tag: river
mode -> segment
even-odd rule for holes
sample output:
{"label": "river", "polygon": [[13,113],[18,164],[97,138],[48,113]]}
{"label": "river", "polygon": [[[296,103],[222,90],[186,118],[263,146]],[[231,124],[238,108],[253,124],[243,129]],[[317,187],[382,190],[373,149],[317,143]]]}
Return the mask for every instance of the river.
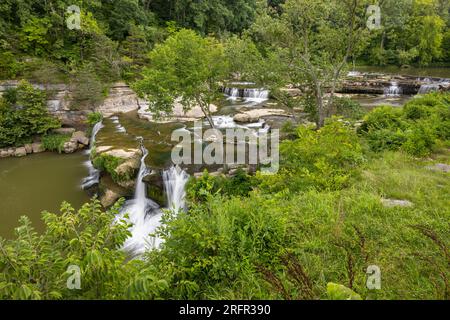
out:
{"label": "river", "polygon": [[18,226],[18,220],[21,215],[28,215],[37,231],[42,231],[44,226],[41,220],[41,212],[45,210],[54,213],[58,212],[62,202],[67,201],[77,208],[89,200],[88,196],[81,188],[81,180],[87,175],[88,171],[84,164],[88,157],[82,152],[69,155],[61,155],[54,153],[47,152],[39,154],[31,155],[21,158],[12,158],[0,159],[0,236],[9,238],[13,236],[14,228]]}

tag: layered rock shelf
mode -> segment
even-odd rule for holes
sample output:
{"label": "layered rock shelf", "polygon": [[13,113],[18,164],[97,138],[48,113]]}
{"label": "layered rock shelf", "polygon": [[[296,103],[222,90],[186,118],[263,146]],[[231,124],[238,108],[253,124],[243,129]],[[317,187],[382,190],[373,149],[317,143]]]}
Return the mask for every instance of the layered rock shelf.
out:
{"label": "layered rock shelf", "polygon": [[433,84],[436,90],[445,91],[450,90],[450,79],[436,78],[421,78],[410,76],[389,75],[365,73],[357,73],[351,77],[347,77],[342,86],[337,92],[345,94],[385,94],[388,89],[394,84],[400,88],[402,94],[409,95],[417,95],[423,87]]}

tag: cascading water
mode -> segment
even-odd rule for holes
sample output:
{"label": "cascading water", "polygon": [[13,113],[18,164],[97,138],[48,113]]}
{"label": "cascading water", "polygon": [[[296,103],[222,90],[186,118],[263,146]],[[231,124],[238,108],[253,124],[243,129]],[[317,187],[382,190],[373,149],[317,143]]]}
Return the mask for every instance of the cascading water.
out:
{"label": "cascading water", "polygon": [[163,178],[166,195],[167,195],[168,209],[178,212],[182,210],[186,210],[186,206],[185,199],[186,193],[185,188],[187,181],[188,183],[189,175],[185,171],[181,170],[178,166],[175,166],[163,172]]}
{"label": "cascading water", "polygon": [[[82,180],[82,188],[85,190],[90,188],[95,185],[99,183],[100,173],[93,165],[90,159],[84,163],[88,168],[89,172],[89,176]],[[103,127],[103,122],[99,122],[93,127],[92,134],[89,151],[87,149],[87,154],[91,154],[93,148],[95,147],[96,137],[99,132]]]}
{"label": "cascading water", "polygon": [[270,95],[269,90],[264,89],[260,88],[247,88],[243,89],[235,88],[226,88],[225,87],[224,92],[228,97],[229,100],[235,100],[242,99],[247,102],[260,103],[261,103],[268,100]]}
{"label": "cascading water", "polygon": [[[151,250],[159,247],[162,242],[160,238],[149,236],[154,233],[161,224],[161,220],[163,213],[158,204],[147,197],[146,186],[143,181],[144,177],[148,174],[148,170],[145,164],[145,160],[148,155],[148,151],[141,142],[141,147],[143,154],[141,164],[136,183],[134,199],[126,202],[121,211],[121,215],[117,219],[123,219],[126,213],[128,216],[128,221],[134,225],[130,228],[131,237],[126,240],[123,249],[135,255],[140,255],[147,250]],[[163,172],[163,179],[167,197],[168,207],[176,212],[186,209],[185,198],[185,187],[189,177],[186,172],[177,167],[174,167]]]}
{"label": "cascading water", "polygon": [[401,95],[402,94],[402,90],[399,86],[397,82],[393,81],[390,86],[391,87],[386,88],[384,94],[389,97],[397,97]]}
{"label": "cascading water", "polygon": [[436,84],[427,84],[421,85],[421,86],[418,93],[419,94],[421,95],[426,94],[437,91],[440,89],[440,85],[435,83]]}
{"label": "cascading water", "polygon": [[127,201],[123,207],[119,219],[123,219],[124,215],[128,213],[128,221],[134,225],[130,228],[131,237],[127,239],[124,245],[123,249],[136,255],[142,254],[145,250],[157,247],[159,244],[158,239],[149,237],[149,234],[154,233],[159,225],[162,214],[158,205],[153,201],[147,198],[146,193],[146,187],[143,178],[147,175],[148,171],[144,161],[148,155],[148,151],[141,142],[141,148],[143,155],[141,159],[141,163],[136,183],[134,199]]}

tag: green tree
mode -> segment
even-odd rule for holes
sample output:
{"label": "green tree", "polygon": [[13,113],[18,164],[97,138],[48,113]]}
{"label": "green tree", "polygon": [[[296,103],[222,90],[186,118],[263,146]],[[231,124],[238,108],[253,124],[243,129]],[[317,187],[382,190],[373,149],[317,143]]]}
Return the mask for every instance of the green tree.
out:
{"label": "green tree", "polygon": [[18,88],[7,94],[0,102],[0,146],[6,147],[9,146],[18,146],[30,141],[33,136],[47,133],[49,130],[60,127],[60,122],[49,114],[47,109],[45,92],[37,89],[27,82],[24,81],[19,84]]}
{"label": "green tree", "polygon": [[193,31],[184,29],[169,37],[163,44],[157,45],[150,55],[151,66],[143,71],[143,79],[135,83],[134,87],[139,94],[150,102],[150,109],[157,116],[172,113],[175,101],[179,99],[185,111],[190,110],[195,106],[199,106],[212,127],[215,127],[212,118],[211,105],[221,97],[219,81],[224,80],[227,76],[227,66],[223,46],[216,40],[210,37],[202,38]]}
{"label": "green tree", "polygon": [[[323,126],[331,108],[338,87],[347,67],[348,61],[361,38],[366,24],[365,13],[365,1],[288,0],[282,7],[282,15],[273,14],[269,11],[261,14],[252,28],[251,32],[256,42],[263,41],[269,48],[269,62],[271,66],[278,64],[279,77],[275,77],[275,86],[280,86],[280,77],[285,84],[292,84],[300,88],[314,99],[314,112],[317,116],[316,121],[319,127]],[[272,73],[272,69],[266,68],[267,72]],[[265,77],[270,82],[272,77]],[[274,86],[269,82],[269,86]]]}

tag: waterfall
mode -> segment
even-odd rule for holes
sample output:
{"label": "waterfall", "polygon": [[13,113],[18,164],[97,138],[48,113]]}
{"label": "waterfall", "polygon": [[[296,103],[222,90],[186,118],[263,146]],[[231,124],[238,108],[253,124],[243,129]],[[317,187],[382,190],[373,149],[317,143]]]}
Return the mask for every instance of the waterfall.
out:
{"label": "waterfall", "polygon": [[[157,228],[161,226],[161,220],[163,212],[157,203],[148,198],[146,186],[142,179],[149,173],[144,160],[148,155],[148,151],[141,143],[141,148],[143,152],[143,156],[141,160],[141,164],[136,183],[134,199],[127,201],[121,210],[118,220],[123,219],[126,213],[129,216],[128,221],[134,225],[130,228],[131,237],[126,240],[123,249],[135,255],[141,255],[147,250],[151,250],[159,247],[163,240],[149,235],[156,232]],[[167,196],[168,207],[176,212],[186,209],[185,198],[185,187],[189,177],[187,173],[178,167],[174,167],[163,172],[163,176],[164,184]]]}
{"label": "waterfall", "polygon": [[[100,173],[93,165],[90,159],[84,163],[88,168],[89,172],[89,176],[83,179],[82,184],[82,188],[85,190],[90,188],[95,185],[99,183]],[[94,147],[95,147],[96,137],[99,132],[103,127],[103,123],[100,121],[93,127],[89,150],[86,153],[90,155]]]}
{"label": "waterfall", "polygon": [[230,100],[238,100],[236,99],[240,98],[240,90],[237,88],[225,88],[224,93],[228,96]]}
{"label": "waterfall", "polygon": [[440,85],[438,84],[424,84],[423,86],[422,84],[419,90],[418,94],[426,94],[437,91],[440,89]]}
{"label": "waterfall", "polygon": [[157,203],[148,198],[146,194],[146,186],[143,180],[148,173],[145,161],[148,155],[148,151],[141,142],[141,149],[143,154],[135,188],[134,198],[126,202],[121,210],[121,213],[118,219],[123,219],[126,213],[128,216],[128,222],[132,223],[133,225],[130,230],[132,236],[126,240],[123,249],[138,256],[146,251],[145,250],[154,248],[159,246],[160,242],[160,239],[149,237],[149,234],[154,233],[159,226],[162,213]]}
{"label": "waterfall", "polygon": [[247,100],[257,102],[262,102],[268,100],[269,96],[269,91],[264,89],[244,89],[244,98],[247,98]]}
{"label": "waterfall", "polygon": [[228,97],[229,100],[235,100],[242,99],[247,102],[261,103],[268,100],[270,95],[270,91],[262,88],[247,88],[243,89],[235,88],[226,88],[225,87],[224,92]]}
{"label": "waterfall", "polygon": [[167,197],[168,209],[175,210],[173,211],[178,212],[181,210],[186,210],[185,198],[186,194],[185,189],[186,183],[188,182],[189,176],[185,171],[181,170],[178,166],[175,166],[163,172],[163,179],[166,193]]}
{"label": "waterfall", "polygon": [[397,82],[393,81],[390,86],[391,87],[386,88],[384,94],[389,97],[396,97],[401,95],[402,94],[402,90],[401,87],[399,87]]}

